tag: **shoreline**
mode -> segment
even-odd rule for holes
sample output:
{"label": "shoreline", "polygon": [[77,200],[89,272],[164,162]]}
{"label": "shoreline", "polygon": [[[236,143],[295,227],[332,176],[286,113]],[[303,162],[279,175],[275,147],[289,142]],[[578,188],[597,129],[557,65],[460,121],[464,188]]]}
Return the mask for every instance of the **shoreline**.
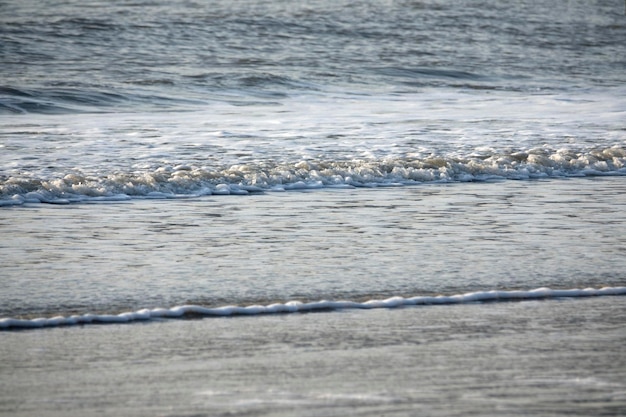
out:
{"label": "shoreline", "polygon": [[490,291],[469,293],[449,296],[418,296],[407,298],[397,296],[382,300],[370,300],[363,302],[326,300],[315,302],[290,301],[283,304],[278,303],[263,305],[210,307],[187,305],[168,308],[144,309],[134,312],[126,312],[118,314],[90,314],[27,319],[19,318],[0,318],[0,330],[15,330],[95,324],[127,323],[165,319],[197,318],[247,316],[296,313],[325,312],[351,310],[388,309],[415,306],[452,305],[461,304],[560,299],[614,296],[626,296],[626,287],[605,287],[597,289],[592,288],[555,290],[548,288],[542,288],[526,291]]}
{"label": "shoreline", "polygon": [[204,415],[314,416],[354,414],[400,416],[438,416],[463,415],[499,416],[522,411],[536,415],[586,416],[600,413],[617,415],[626,408],[626,366],[623,353],[625,312],[623,298],[598,297],[575,300],[527,301],[518,302],[367,310],[311,314],[249,316],[235,319],[161,321],[150,324],[64,327],[33,332],[26,331],[2,333],[0,348],[5,359],[0,372],[0,415],[87,417],[106,414],[138,417]]}

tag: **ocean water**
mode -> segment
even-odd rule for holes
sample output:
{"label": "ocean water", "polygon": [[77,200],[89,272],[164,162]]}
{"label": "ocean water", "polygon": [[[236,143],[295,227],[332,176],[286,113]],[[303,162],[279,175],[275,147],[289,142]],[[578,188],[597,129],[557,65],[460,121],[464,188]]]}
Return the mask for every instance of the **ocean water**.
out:
{"label": "ocean water", "polygon": [[0,373],[0,414],[13,416],[388,415],[624,415],[626,411],[626,272],[626,14],[621,1],[326,1],[21,1],[0,1]]}

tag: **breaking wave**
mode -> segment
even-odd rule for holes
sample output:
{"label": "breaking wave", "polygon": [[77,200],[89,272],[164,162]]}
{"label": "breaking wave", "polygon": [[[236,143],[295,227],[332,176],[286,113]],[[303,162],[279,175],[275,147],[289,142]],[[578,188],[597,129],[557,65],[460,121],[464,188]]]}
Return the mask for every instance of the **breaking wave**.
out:
{"label": "breaking wave", "polygon": [[423,155],[369,160],[319,161],[309,160],[291,163],[259,162],[215,168],[191,165],[163,166],[147,171],[87,174],[77,170],[48,178],[42,178],[30,173],[13,173],[0,177],[0,206],[19,205],[26,203],[47,203],[64,204],[89,201],[117,201],[138,198],[178,198],[211,195],[240,195],[255,192],[335,187],[339,188],[413,185],[432,182],[461,182],[614,175],[626,175],[626,147],[613,146],[608,148],[584,150],[538,148],[511,152],[477,151],[468,156]]}

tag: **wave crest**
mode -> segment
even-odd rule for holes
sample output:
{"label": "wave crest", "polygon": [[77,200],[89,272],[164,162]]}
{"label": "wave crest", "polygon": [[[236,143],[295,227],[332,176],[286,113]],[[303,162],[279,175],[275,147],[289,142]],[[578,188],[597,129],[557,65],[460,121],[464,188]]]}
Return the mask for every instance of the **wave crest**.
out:
{"label": "wave crest", "polygon": [[626,147],[614,146],[606,148],[581,151],[566,149],[553,150],[545,148],[511,151],[478,150],[468,156],[422,155],[406,155],[402,157],[366,160],[317,161],[309,160],[292,163],[260,162],[218,168],[200,167],[191,165],[163,166],[150,171],[87,174],[77,171],[54,178],[41,178],[25,173],[0,178],[0,206],[39,202],[50,203],[67,203],[94,200],[121,200],[135,198],[171,198],[207,195],[242,194],[253,192],[332,187],[367,187],[412,185],[431,182],[463,182],[511,179],[516,180],[547,178],[611,175],[626,175]]}

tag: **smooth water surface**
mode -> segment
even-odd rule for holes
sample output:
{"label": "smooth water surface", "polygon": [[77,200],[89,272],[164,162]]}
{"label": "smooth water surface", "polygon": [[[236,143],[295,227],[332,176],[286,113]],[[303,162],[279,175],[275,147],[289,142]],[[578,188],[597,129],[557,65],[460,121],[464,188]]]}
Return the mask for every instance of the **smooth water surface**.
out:
{"label": "smooth water surface", "polygon": [[67,206],[36,205],[3,210],[0,226],[4,237],[1,250],[4,289],[2,293],[2,315],[45,315],[96,312],[116,313],[142,308],[165,307],[189,303],[210,306],[327,299],[365,299],[402,295],[451,294],[490,289],[577,288],[624,285],[626,278],[621,267],[626,241],[621,229],[626,222],[626,202],[622,178],[606,178],[437,185],[390,188],[273,193],[235,197],[217,196],[179,200],[147,200],[128,203],[108,203]]}

